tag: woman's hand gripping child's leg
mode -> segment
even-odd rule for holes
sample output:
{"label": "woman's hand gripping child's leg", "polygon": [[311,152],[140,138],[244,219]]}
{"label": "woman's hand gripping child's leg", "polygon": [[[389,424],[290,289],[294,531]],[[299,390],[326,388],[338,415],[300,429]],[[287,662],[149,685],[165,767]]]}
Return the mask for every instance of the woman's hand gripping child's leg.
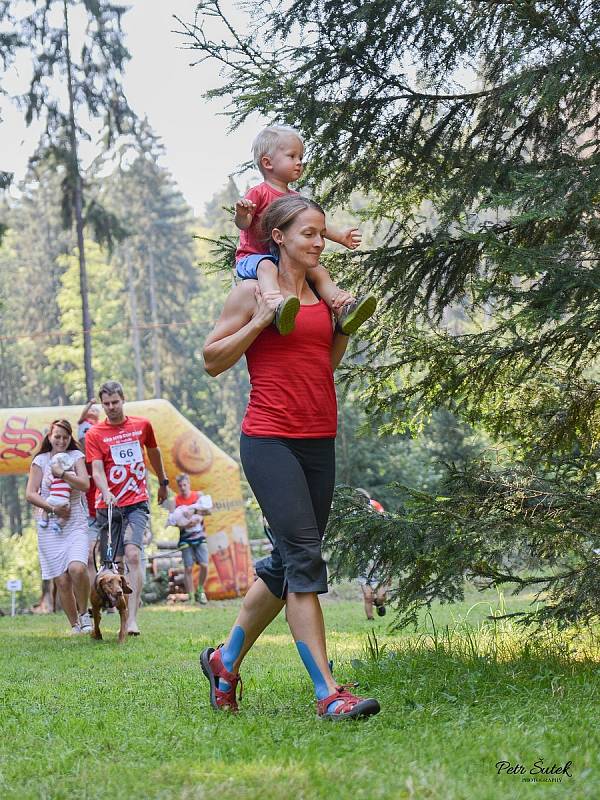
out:
{"label": "woman's hand gripping child's leg", "polygon": [[295,319],[300,307],[300,303],[298,298],[292,295],[284,297],[281,291],[278,278],[278,266],[270,259],[264,258],[257,264],[257,277],[260,289],[263,296],[268,292],[278,294],[280,299],[275,314],[274,323],[281,335],[287,335],[294,329]]}

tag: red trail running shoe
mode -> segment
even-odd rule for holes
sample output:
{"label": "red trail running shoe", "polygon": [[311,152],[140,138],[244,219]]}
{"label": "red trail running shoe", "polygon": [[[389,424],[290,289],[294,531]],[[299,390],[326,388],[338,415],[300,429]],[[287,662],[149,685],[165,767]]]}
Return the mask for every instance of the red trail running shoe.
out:
{"label": "red trail running shoe", "polygon": [[[200,655],[200,662],[202,670],[210,685],[210,704],[216,710],[228,710],[235,712],[239,711],[236,695],[237,684],[240,684],[239,700],[242,700],[242,682],[240,674],[234,674],[227,670],[222,662],[220,649],[222,645],[217,648],[205,648]],[[220,678],[227,682],[231,687],[225,691],[218,688]]]}
{"label": "red trail running shoe", "polygon": [[[363,698],[355,696],[348,691],[346,686],[337,686],[336,691],[329,696],[321,700],[317,701],[317,713],[319,718],[324,720],[339,721],[346,719],[356,719],[376,714],[380,712],[380,706],[377,700],[370,698]],[[327,711],[329,704],[340,701],[333,711]]]}

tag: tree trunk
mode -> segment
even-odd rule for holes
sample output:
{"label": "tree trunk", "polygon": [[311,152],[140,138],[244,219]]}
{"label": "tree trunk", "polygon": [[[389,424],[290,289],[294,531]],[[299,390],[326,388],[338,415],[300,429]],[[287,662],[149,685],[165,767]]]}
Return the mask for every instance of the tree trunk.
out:
{"label": "tree trunk", "polygon": [[82,181],[78,159],[77,138],[74,107],[74,97],[72,77],[72,64],[70,54],[69,29],[67,0],[63,0],[63,6],[65,29],[65,52],[67,64],[67,76],[69,103],[69,135],[72,159],[71,170],[71,178],[73,182],[73,194],[79,264],[80,290],[82,305],[82,315],[85,381],[87,398],[94,397],[94,385],[92,363],[91,322],[89,310],[87,276],[83,231],[83,192]]}
{"label": "tree trunk", "polygon": [[4,476],[0,476],[0,528],[7,525],[11,535],[16,535],[21,536],[23,532],[23,513],[22,502],[19,491],[19,487],[17,477],[13,475],[8,475]]}
{"label": "tree trunk", "polygon": [[148,254],[149,276],[149,293],[152,327],[151,336],[152,350],[153,378],[154,398],[161,398],[160,358],[159,345],[159,327],[157,308],[154,257],[151,245],[147,250]]}
{"label": "tree trunk", "polygon": [[140,334],[138,325],[137,300],[134,278],[129,247],[126,245],[124,248],[124,253],[127,271],[127,277],[129,298],[130,316],[132,328],[131,336],[134,355],[134,361],[136,377],[136,400],[144,400],[144,385],[142,365]]}

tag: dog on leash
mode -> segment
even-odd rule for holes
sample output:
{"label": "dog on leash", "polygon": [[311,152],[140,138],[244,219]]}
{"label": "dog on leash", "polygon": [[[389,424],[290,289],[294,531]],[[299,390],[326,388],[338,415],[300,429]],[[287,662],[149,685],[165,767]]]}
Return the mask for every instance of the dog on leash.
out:
{"label": "dog on leash", "polygon": [[123,643],[127,636],[128,604],[127,595],[133,593],[123,575],[109,568],[103,567],[97,574],[91,587],[90,596],[93,620],[92,638],[99,640],[103,638],[100,630],[101,610],[115,607],[120,613],[120,627],[118,637],[118,643]]}

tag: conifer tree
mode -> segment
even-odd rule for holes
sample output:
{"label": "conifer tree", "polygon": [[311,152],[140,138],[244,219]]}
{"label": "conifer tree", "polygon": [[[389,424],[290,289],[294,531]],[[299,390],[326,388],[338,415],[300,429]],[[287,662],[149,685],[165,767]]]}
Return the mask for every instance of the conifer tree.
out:
{"label": "conifer tree", "polygon": [[[28,90],[16,98],[28,125],[35,119],[43,119],[45,133],[34,158],[38,161],[51,156],[53,162],[64,166],[65,172],[60,199],[64,223],[67,228],[74,226],[79,260],[79,278],[82,306],[83,353],[86,390],[90,397],[94,394],[91,339],[91,319],[89,310],[84,235],[84,226],[87,222],[94,226],[99,236],[106,238],[114,222],[97,203],[86,205],[84,181],[79,150],[81,141],[92,138],[85,124],[100,122],[103,145],[109,148],[116,136],[131,127],[133,116],[122,90],[122,71],[129,55],[124,45],[121,20],[125,7],[103,0],[84,0],[83,4],[72,0],[28,0],[3,4],[6,15],[11,13],[15,29],[16,47],[26,48],[32,54],[32,69]],[[80,50],[76,51],[77,38],[72,30],[75,21],[83,30]]]}
{"label": "conifer tree", "polygon": [[[590,0],[441,3],[436,0],[297,0],[290,4],[257,2],[243,34],[225,17],[217,0],[200,4],[195,21],[180,23],[187,44],[201,57],[223,66],[224,81],[208,95],[229,98],[233,126],[255,113],[299,127],[307,141],[306,183],[316,190],[326,207],[344,203],[357,188],[370,199],[364,214],[388,230],[383,246],[345,257],[341,266],[357,289],[369,287],[385,299],[351,377],[362,382],[369,414],[385,413],[385,431],[417,427],[437,408],[447,408],[493,435],[502,450],[475,467],[452,470],[448,492],[441,498],[414,492],[405,496],[405,514],[384,518],[361,513],[351,493],[341,498],[332,528],[332,541],[356,563],[374,554],[381,567],[403,575],[398,598],[405,619],[413,618],[422,603],[461,596],[465,574],[488,584],[539,588],[546,603],[523,619],[586,620],[596,615],[599,578],[598,469],[600,287],[598,200],[600,196],[600,6]],[[223,22],[223,31],[211,39],[202,23],[207,15]],[[448,313],[460,307],[468,323],[460,328],[447,325]],[[536,566],[523,575],[523,560],[509,557],[517,550]]]}
{"label": "conifer tree", "polygon": [[198,290],[198,276],[194,264],[191,211],[169,173],[160,163],[165,149],[145,119],[140,124],[136,135],[123,145],[119,167],[105,182],[100,202],[121,222],[128,234],[126,242],[117,251],[116,258],[123,272],[129,272],[130,314],[133,309],[142,333],[140,347],[145,373],[152,377],[148,395],[170,397],[174,384],[180,385],[186,369],[184,358],[186,330],[190,306]]}

